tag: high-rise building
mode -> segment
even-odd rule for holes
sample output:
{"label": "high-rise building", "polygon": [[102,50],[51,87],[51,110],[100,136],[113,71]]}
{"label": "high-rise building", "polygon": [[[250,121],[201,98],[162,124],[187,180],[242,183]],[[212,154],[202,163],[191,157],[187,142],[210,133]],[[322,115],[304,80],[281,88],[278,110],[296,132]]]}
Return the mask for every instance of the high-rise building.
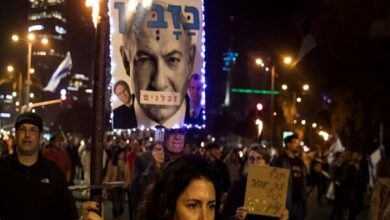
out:
{"label": "high-rise building", "polygon": [[38,43],[33,44],[32,51],[32,67],[35,71],[33,78],[33,83],[36,83],[40,86],[45,86],[55,69],[65,56],[68,49],[65,41],[67,30],[67,22],[63,12],[65,0],[29,0],[30,4],[28,19],[28,31],[36,34],[38,39],[47,38],[49,41],[48,45],[42,45]]}
{"label": "high-rise building", "polygon": [[[60,89],[67,86],[64,84],[60,85],[54,93],[48,92],[43,92],[43,89],[47,84],[53,73],[64,58],[68,49],[66,38],[67,32],[67,21],[64,15],[65,8],[65,0],[29,0],[28,21],[28,32],[35,34],[37,39],[32,45],[31,62],[31,66],[34,70],[31,76],[32,85],[31,83],[30,93],[33,93],[33,99],[30,95],[30,102],[38,102],[60,98]],[[57,115],[59,106],[51,106],[46,108],[42,107],[36,110],[41,112],[49,122],[53,121]],[[41,44],[40,39],[47,38],[49,43],[46,45]]]}

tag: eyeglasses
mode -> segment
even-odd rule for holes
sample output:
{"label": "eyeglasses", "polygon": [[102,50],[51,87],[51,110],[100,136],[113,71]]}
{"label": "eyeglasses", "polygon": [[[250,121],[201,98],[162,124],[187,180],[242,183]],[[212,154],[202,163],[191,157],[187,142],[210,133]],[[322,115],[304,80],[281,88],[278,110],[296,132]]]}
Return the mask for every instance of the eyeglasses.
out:
{"label": "eyeglasses", "polygon": [[249,156],[248,159],[251,163],[252,162],[258,161],[264,159],[260,156],[255,156],[257,157],[253,156]]}

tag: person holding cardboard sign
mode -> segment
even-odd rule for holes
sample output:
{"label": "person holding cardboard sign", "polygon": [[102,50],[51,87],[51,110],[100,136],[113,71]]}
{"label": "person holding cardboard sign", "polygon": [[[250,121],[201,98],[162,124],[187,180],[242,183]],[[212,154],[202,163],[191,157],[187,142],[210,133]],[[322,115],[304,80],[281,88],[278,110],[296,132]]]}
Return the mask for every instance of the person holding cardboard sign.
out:
{"label": "person holding cardboard sign", "polygon": [[229,191],[223,207],[222,216],[223,214],[224,219],[233,220],[256,220],[279,219],[288,220],[288,213],[287,209],[285,210],[280,218],[248,214],[248,208],[244,206],[245,195],[245,191],[247,183],[247,179],[248,167],[249,165],[268,166],[270,161],[270,157],[269,152],[258,144],[256,144],[248,149],[245,159],[245,166],[243,172],[244,173],[243,177],[234,183],[233,184]]}

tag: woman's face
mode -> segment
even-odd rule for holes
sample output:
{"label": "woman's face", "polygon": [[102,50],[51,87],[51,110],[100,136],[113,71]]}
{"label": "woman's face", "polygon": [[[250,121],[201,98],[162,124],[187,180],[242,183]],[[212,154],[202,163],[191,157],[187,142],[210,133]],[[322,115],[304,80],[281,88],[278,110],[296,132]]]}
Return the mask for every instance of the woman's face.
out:
{"label": "woman's face", "polygon": [[253,165],[259,165],[263,166],[266,165],[266,161],[263,158],[263,156],[254,150],[250,150],[248,153],[248,164]]}
{"label": "woman's face", "polygon": [[176,202],[176,210],[174,216],[174,220],[214,220],[215,216],[216,199],[215,190],[213,184],[209,180],[203,179],[196,179],[192,180],[185,190],[180,194]]}

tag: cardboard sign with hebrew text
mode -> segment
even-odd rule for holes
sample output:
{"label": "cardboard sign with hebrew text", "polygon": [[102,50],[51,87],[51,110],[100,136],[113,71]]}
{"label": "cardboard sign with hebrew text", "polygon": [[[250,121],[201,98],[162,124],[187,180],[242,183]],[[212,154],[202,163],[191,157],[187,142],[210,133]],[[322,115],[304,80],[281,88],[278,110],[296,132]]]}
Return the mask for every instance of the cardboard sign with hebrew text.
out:
{"label": "cardboard sign with hebrew text", "polygon": [[286,206],[287,193],[289,176],[289,169],[264,166],[250,165],[248,169],[248,173],[246,190],[245,195],[245,206],[250,214],[280,217]]}

